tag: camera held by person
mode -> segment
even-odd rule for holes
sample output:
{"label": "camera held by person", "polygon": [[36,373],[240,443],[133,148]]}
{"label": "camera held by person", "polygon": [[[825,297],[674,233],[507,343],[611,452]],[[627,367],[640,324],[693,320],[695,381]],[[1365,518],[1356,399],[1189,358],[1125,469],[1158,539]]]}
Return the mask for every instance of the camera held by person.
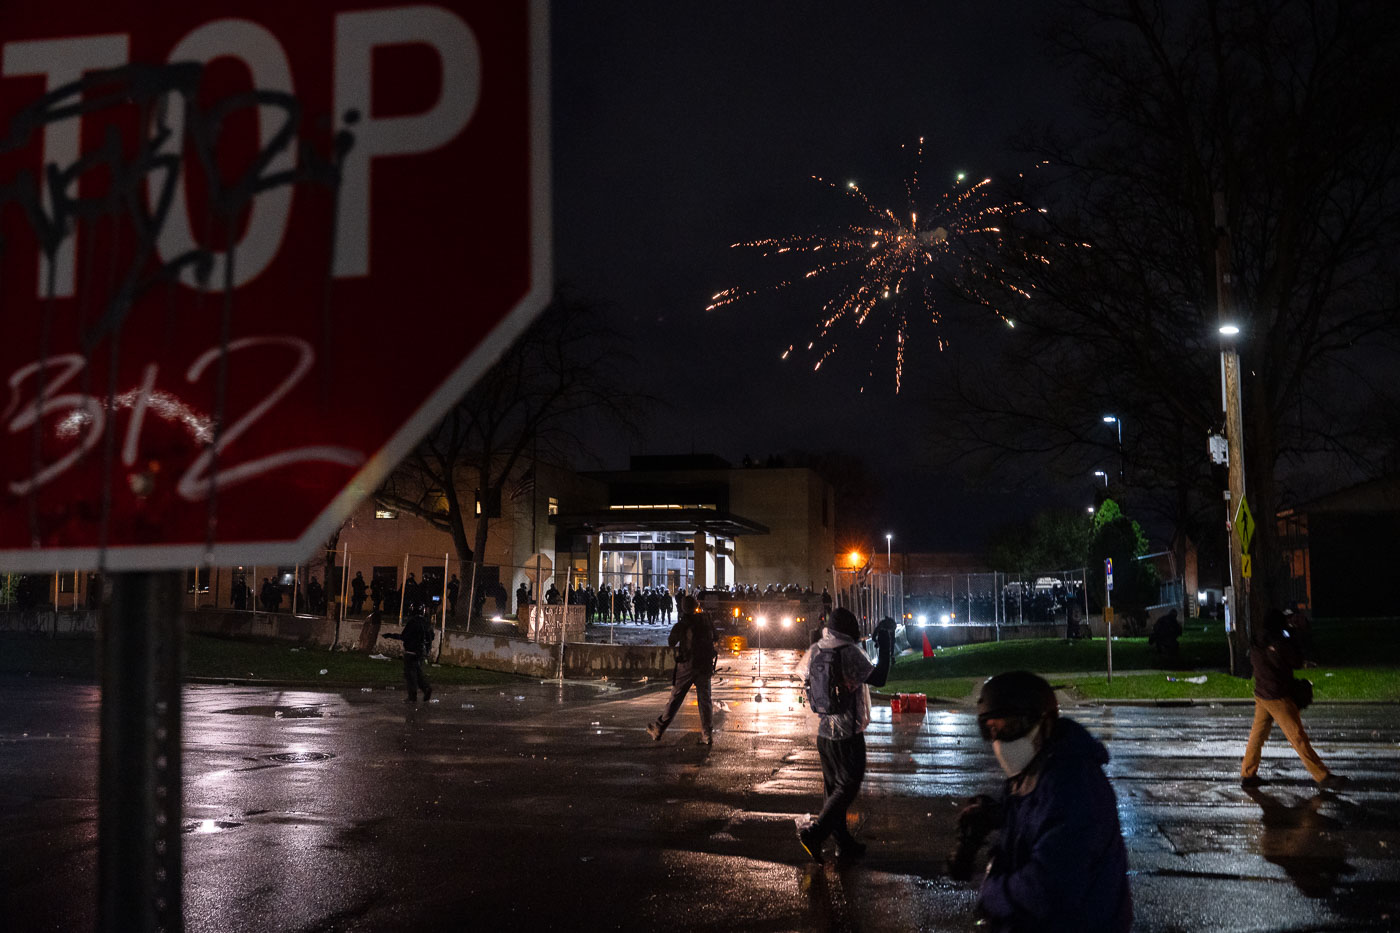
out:
{"label": "camera held by person", "polygon": [[947,870],[950,877],[960,881],[970,880],[974,875],[977,854],[989,836],[1000,828],[1003,820],[1003,810],[1001,804],[989,795],[981,794],[969,799],[968,804],[958,815],[958,839],[955,847],[947,859]]}

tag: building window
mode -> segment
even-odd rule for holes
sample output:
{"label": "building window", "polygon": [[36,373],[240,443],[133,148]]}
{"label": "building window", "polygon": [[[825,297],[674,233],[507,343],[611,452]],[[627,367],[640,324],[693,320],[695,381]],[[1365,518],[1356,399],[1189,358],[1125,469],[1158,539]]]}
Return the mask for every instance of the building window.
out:
{"label": "building window", "polygon": [[379,507],[375,508],[375,519],[396,519],[398,514],[396,510]]}
{"label": "building window", "polygon": [[550,496],[552,497],[548,497],[547,506],[547,514],[552,516],[559,515],[559,501],[557,497]]}
{"label": "building window", "polygon": [[209,589],[209,567],[205,566],[197,569],[191,569],[186,571],[186,593],[207,593]]}

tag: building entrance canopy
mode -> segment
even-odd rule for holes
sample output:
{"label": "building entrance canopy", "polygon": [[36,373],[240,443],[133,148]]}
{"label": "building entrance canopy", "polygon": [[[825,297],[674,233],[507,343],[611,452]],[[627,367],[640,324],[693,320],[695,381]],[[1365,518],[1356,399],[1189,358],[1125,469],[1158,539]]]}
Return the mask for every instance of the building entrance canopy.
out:
{"label": "building entrance canopy", "polygon": [[742,535],[767,535],[770,530],[766,525],[730,513],[704,508],[628,507],[624,506],[596,512],[556,515],[552,520],[563,533],[591,535],[612,532],[678,532],[690,534],[704,532],[713,536],[730,538]]}
{"label": "building entrance canopy", "polygon": [[596,574],[589,580],[617,588],[663,586],[672,591],[681,586],[690,587],[734,582],[734,538],[740,534],[761,535],[770,533],[765,525],[716,509],[703,507],[615,506],[605,511],[560,515],[554,519],[561,532],[576,536],[587,535],[593,539],[589,564]]}

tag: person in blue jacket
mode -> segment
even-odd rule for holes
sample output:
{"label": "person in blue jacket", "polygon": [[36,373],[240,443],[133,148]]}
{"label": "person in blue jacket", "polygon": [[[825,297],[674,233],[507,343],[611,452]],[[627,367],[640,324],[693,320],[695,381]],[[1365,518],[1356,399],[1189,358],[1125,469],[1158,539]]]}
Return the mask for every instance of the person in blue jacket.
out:
{"label": "person in blue jacket", "polygon": [[1106,748],[1076,721],[1060,716],[1052,686],[1033,673],[1020,671],[998,674],[984,682],[978,701],[978,724],[1007,777],[1000,801],[982,795],[959,815],[959,830],[964,839],[999,830],[977,904],[987,929],[1002,931],[1117,933],[1130,930],[1133,918],[1126,852],[1117,815],[1115,794],[1102,767],[1110,760]]}

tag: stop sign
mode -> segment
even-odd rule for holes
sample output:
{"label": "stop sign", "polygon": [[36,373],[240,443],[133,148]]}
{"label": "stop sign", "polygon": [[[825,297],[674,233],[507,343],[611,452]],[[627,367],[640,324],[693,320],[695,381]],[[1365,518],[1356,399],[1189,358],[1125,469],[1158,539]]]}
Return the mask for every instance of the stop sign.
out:
{"label": "stop sign", "polygon": [[8,570],[153,569],[204,563],[294,562],[314,550],[526,326],[550,295],[546,4],[453,0],[431,5],[389,5],[348,0],[113,0],[84,4],[79,17],[61,3],[7,7],[0,43],[0,514],[0,566]]}

